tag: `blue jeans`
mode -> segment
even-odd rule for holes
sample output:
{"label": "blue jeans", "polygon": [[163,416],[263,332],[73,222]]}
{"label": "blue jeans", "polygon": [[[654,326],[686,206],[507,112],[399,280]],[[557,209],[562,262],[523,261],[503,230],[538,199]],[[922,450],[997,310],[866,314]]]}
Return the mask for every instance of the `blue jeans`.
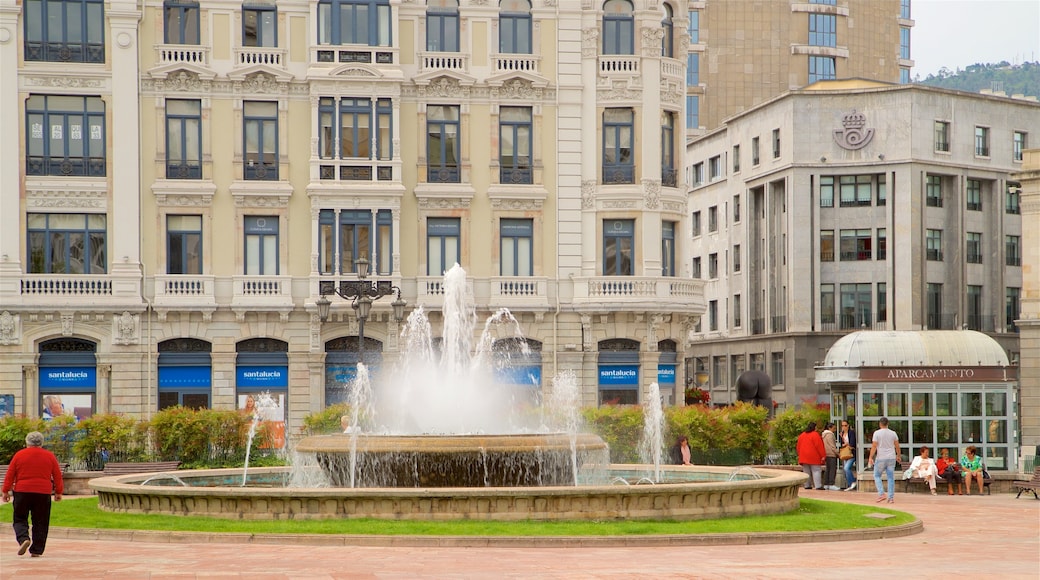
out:
{"label": "blue jeans", "polygon": [[855,458],[847,459],[843,464],[843,469],[846,481],[846,487],[852,486],[852,483],[856,482],[855,471],[852,469],[855,464]]}
{"label": "blue jeans", "polygon": [[890,500],[894,498],[895,484],[895,468],[896,458],[888,459],[876,459],[874,465],[874,471],[873,471],[876,489],[879,495],[883,495],[882,488],[881,474],[884,471],[887,478],[887,496]]}

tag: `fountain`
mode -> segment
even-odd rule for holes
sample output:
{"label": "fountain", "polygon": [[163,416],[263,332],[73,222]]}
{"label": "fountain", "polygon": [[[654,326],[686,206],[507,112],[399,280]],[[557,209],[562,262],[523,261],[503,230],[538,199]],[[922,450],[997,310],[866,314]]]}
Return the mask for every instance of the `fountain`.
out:
{"label": "fountain", "polygon": [[[661,518],[688,519],[790,511],[798,506],[798,490],[805,475],[781,471],[730,478],[730,468],[661,466],[663,419],[659,390],[652,389],[647,405],[646,466],[608,466],[608,447],[598,436],[580,432],[581,388],[573,373],[559,373],[539,408],[496,381],[496,367],[504,357],[492,349],[496,337],[516,346],[519,356],[527,354],[519,323],[505,308],[488,317],[477,344],[472,345],[476,316],[466,301],[466,274],[457,264],[444,276],[443,335],[438,350],[427,315],[421,305],[409,317],[402,333],[402,363],[374,389],[367,368],[360,364],[351,392],[351,424],[348,433],[307,437],[296,443],[294,452],[309,469],[261,468],[250,471],[220,469],[176,473],[179,478],[119,476],[90,480],[102,509],[111,511],[207,514],[220,517],[273,519],[290,518],[495,519],[506,520],[539,519]],[[247,486],[230,483],[237,474]]]}

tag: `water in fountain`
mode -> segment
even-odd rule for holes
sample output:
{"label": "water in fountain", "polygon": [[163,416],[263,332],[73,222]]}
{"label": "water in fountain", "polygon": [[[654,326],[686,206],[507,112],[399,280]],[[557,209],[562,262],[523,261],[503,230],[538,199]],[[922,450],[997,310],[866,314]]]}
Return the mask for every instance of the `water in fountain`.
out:
{"label": "water in fountain", "polygon": [[642,461],[646,464],[654,466],[650,479],[654,482],[661,482],[661,466],[663,442],[663,435],[665,428],[665,422],[663,410],[663,403],[658,382],[652,382],[643,404],[644,426],[639,448]]}
{"label": "water in fountain", "polygon": [[269,391],[259,393],[254,397],[255,405],[247,439],[247,443],[242,480],[242,486],[246,486],[249,463],[252,445],[258,428],[263,421],[274,418],[272,412],[278,408],[278,402],[274,399]]}
{"label": "water in fountain", "polygon": [[577,452],[576,439],[581,427],[581,397],[580,386],[573,371],[564,371],[553,379],[552,388],[543,407],[543,412],[546,417],[546,422],[550,429],[567,434],[571,444],[571,465],[574,478],[574,484],[577,485],[579,468]]}
{"label": "water in fountain", "polygon": [[411,313],[402,332],[403,346],[400,363],[376,393],[374,403],[376,417],[371,431],[386,434],[450,434],[515,433],[532,432],[536,427],[531,418],[515,414],[515,392],[496,383],[495,370],[496,359],[491,350],[496,340],[509,339],[523,351],[526,347],[518,321],[504,308],[488,317],[476,346],[471,342],[477,322],[474,310],[466,301],[466,272],[456,264],[444,277],[443,325],[441,342],[433,341],[429,318],[422,306]]}
{"label": "water in fountain", "polygon": [[352,387],[352,406],[358,414],[351,437],[321,436],[307,438],[298,445],[298,450],[314,452],[332,485],[353,487],[482,485],[486,486],[575,485],[577,468],[589,463],[606,465],[606,445],[597,437],[578,433],[579,386],[573,377],[561,381],[552,389],[560,398],[548,404],[562,418],[550,425],[534,407],[536,391],[529,387],[503,384],[504,370],[524,365],[531,356],[517,320],[504,308],[487,318],[477,341],[473,343],[477,322],[474,309],[468,304],[466,272],[456,264],[444,277],[441,342],[435,341],[429,317],[421,306],[411,313],[401,334],[402,344],[400,363],[388,375],[370,381],[362,364]]}

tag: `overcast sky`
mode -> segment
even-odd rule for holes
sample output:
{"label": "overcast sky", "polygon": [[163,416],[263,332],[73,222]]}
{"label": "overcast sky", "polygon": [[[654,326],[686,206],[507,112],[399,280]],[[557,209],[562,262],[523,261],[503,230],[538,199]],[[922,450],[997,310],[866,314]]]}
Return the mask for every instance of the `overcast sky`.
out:
{"label": "overcast sky", "polygon": [[977,63],[995,63],[1005,60],[1013,64],[1026,61],[1035,62],[1040,60],[1040,0],[911,0],[911,16],[915,22],[911,35],[911,57],[916,62],[910,74],[924,78],[945,66],[952,71]]}

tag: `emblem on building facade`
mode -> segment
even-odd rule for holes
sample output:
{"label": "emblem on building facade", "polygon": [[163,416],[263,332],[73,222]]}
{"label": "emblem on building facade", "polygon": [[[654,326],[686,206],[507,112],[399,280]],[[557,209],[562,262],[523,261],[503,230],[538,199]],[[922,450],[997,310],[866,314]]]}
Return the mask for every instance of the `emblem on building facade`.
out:
{"label": "emblem on building facade", "polygon": [[862,148],[868,144],[872,139],[874,132],[874,128],[864,129],[866,122],[866,116],[854,110],[843,116],[842,123],[844,128],[840,130],[834,130],[834,136],[835,142],[841,147],[847,150],[857,150]]}

